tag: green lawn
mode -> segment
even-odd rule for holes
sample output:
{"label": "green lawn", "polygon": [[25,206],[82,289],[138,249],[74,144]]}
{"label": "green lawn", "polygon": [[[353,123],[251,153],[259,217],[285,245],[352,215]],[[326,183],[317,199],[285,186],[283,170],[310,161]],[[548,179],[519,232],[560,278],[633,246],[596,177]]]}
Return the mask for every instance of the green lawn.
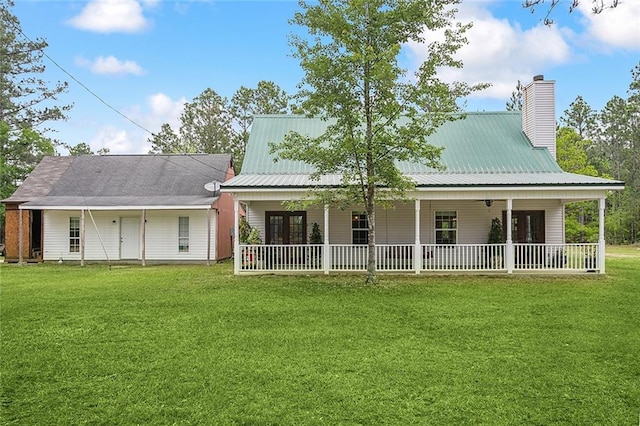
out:
{"label": "green lawn", "polygon": [[236,424],[280,425],[349,424],[637,425],[640,414],[640,252],[639,248],[610,248],[606,276],[383,276],[378,287],[364,286],[364,276],[233,277],[231,265],[126,267],[47,265],[0,265],[0,408],[0,423],[21,425],[134,424]]}

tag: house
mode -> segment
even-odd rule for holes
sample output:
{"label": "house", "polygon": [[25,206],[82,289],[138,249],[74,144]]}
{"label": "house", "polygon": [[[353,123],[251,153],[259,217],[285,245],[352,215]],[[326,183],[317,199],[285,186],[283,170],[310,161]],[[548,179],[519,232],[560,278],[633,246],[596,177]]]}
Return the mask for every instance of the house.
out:
{"label": "house", "polygon": [[[444,123],[430,139],[432,145],[444,147],[441,163],[446,166],[446,170],[434,170],[419,164],[405,162],[397,165],[401,171],[415,182],[415,189],[408,194],[409,201],[396,203],[393,209],[376,209],[376,263],[378,271],[422,273],[435,272],[541,272],[558,271],[577,272],[594,271],[605,273],[604,209],[608,191],[624,189],[624,182],[562,172],[555,159],[555,83],[537,75],[525,88],[523,112],[471,112],[463,119]],[[222,184],[222,193],[233,193],[236,213],[235,227],[237,232],[240,207],[245,207],[248,224],[257,229],[264,244],[245,244],[236,240],[234,273],[366,271],[368,222],[362,206],[340,209],[323,206],[297,211],[288,211],[283,205],[284,201],[301,199],[314,187],[331,188],[339,185],[341,176],[324,175],[317,181],[309,179],[313,170],[306,163],[284,160],[274,162],[268,144],[281,141],[290,130],[314,137],[322,134],[329,123],[320,119],[289,115],[264,115],[254,119],[241,174]],[[582,200],[599,200],[599,238],[597,242],[567,245],[564,236],[564,206]],[[502,240],[489,243],[488,237],[492,223],[502,227]],[[309,245],[309,235],[314,224],[318,224],[322,242]]]}
{"label": "house", "polygon": [[67,156],[45,157],[10,198],[1,201],[6,205],[6,262],[39,261],[90,261],[179,262],[208,262],[232,257],[233,201],[231,194],[220,194],[219,185],[234,176],[231,154],[190,154],[185,155],[147,155]]}

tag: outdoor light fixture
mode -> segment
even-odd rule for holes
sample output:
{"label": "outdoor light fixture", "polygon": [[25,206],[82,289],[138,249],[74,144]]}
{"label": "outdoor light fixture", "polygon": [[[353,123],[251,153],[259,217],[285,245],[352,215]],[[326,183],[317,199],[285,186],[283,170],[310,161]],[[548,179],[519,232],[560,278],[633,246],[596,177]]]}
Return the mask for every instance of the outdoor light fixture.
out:
{"label": "outdoor light fixture", "polygon": [[491,207],[493,203],[493,200],[489,199],[484,201],[486,202],[485,203],[487,207]]}

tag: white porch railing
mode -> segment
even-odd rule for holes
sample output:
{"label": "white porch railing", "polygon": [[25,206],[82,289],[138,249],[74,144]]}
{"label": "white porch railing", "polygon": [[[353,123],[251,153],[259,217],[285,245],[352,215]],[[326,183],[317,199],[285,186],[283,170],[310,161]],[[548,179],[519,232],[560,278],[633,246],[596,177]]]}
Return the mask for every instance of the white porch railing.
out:
{"label": "white porch railing", "polygon": [[422,260],[423,262],[421,270],[430,271],[495,271],[506,270],[505,255],[506,244],[464,244],[442,245],[430,244],[422,246]]}
{"label": "white porch railing", "polygon": [[595,271],[600,269],[600,261],[597,257],[598,247],[598,243],[564,244],[520,244],[514,244],[514,269],[519,270],[540,271],[544,270]]}
{"label": "white porch railing", "polygon": [[[529,272],[558,271],[590,272],[600,270],[600,259],[597,258],[598,244],[594,243],[578,244],[528,244],[514,243],[512,253],[508,253],[508,244],[458,244],[452,245],[422,244],[416,257],[416,246],[412,244],[385,244],[376,246],[376,265],[378,271],[389,272],[438,272],[459,271],[478,272],[482,271],[495,272],[525,271]],[[368,254],[367,245],[352,245],[330,244],[328,256],[325,256],[325,246],[321,244],[310,245],[240,245],[239,272],[297,272],[366,271]]]}

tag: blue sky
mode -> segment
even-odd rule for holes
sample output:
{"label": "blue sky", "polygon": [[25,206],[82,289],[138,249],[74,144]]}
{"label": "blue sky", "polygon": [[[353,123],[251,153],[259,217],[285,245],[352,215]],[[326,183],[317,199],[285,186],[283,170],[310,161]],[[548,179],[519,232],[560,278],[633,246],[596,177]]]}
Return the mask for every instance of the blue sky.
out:
{"label": "blue sky", "polygon": [[[70,89],[60,101],[75,104],[66,122],[50,123],[57,132],[49,135],[69,144],[87,143],[96,151],[107,146],[112,154],[146,153],[150,148],[147,131],[157,132],[164,122],[177,128],[183,105],[209,87],[229,98],[240,86],[253,87],[261,80],[271,80],[292,95],[303,74],[296,59],[292,58],[287,36],[296,29],[287,22],[298,8],[297,1],[225,1],[93,0],[85,1],[17,0],[12,13],[19,18],[23,32],[30,38],[44,38],[49,44],[46,53],[56,64],[45,58],[47,81],[69,81]],[[640,0],[622,0],[618,8],[594,16],[589,12],[591,0],[582,0],[582,6],[571,14],[567,13],[567,1],[561,2],[553,14],[556,24],[551,27],[543,26],[544,5],[534,13],[522,8],[520,0],[463,0],[458,16],[461,21],[474,21],[474,26],[468,34],[469,43],[458,54],[465,64],[463,71],[441,74],[446,78],[471,82],[490,82],[493,86],[467,100],[467,110],[503,110],[518,80],[527,84],[536,73],[556,82],[556,112],[559,116],[579,94],[598,111],[615,95],[625,97],[631,78],[631,69],[640,62]],[[425,46],[405,45],[405,62],[410,71],[419,65]]]}

